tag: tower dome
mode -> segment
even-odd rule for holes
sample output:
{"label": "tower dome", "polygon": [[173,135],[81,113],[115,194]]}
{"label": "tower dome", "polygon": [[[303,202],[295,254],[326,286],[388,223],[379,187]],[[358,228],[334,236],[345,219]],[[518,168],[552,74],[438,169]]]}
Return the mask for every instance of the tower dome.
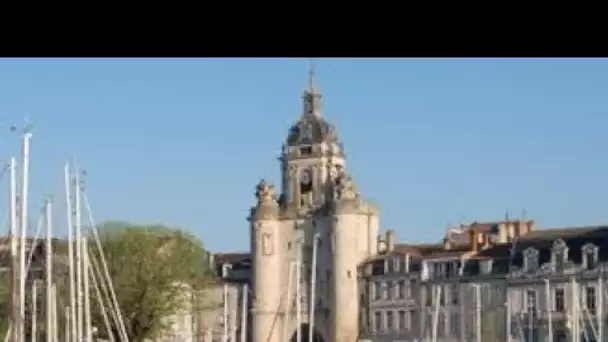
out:
{"label": "tower dome", "polygon": [[338,143],[338,139],[335,132],[335,127],[326,120],[320,116],[312,115],[303,115],[296,123],[291,126],[286,142],[288,146],[308,145],[317,144],[325,142],[334,143]]}
{"label": "tower dome", "polygon": [[322,108],[321,100],[322,96],[315,84],[315,71],[312,62],[309,72],[309,82],[308,87],[304,92],[302,97],[303,101],[303,112],[299,120],[290,127],[286,141],[287,147],[293,147],[305,145],[315,145],[325,143],[329,145],[339,145],[339,140],[336,131],[335,126],[327,121],[322,115]]}

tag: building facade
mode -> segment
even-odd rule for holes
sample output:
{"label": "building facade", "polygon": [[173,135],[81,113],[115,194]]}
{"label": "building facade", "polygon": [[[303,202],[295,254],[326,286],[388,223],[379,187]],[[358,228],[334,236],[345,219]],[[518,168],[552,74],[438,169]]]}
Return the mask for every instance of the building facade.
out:
{"label": "building facade", "polygon": [[449,232],[443,244],[427,245],[394,244],[389,233],[385,239],[386,243],[379,255],[362,263],[359,272],[362,303],[360,310],[360,339],[375,341],[574,341],[606,341],[606,335],[605,272],[608,262],[608,227],[593,227],[535,230],[532,221],[517,220],[489,223],[477,223],[461,227],[454,238]]}

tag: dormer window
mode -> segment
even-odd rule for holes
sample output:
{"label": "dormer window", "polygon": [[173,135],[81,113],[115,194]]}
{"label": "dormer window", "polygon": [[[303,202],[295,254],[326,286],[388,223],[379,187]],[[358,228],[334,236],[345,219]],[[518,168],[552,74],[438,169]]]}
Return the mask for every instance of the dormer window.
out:
{"label": "dormer window", "polygon": [[566,243],[562,239],[558,239],[553,243],[552,250],[552,262],[554,269],[554,271],[559,272],[563,272],[564,265],[567,260],[568,256],[568,249]]}
{"label": "dormer window", "polygon": [[594,244],[588,243],[583,246],[581,252],[582,250],[582,260],[583,268],[589,270],[595,269],[597,267],[598,255],[598,248]]}
{"label": "dormer window", "polygon": [[532,247],[531,247],[524,250],[523,255],[523,262],[524,270],[527,272],[533,272],[537,270],[539,265],[539,259],[538,261],[539,254],[538,250]]}

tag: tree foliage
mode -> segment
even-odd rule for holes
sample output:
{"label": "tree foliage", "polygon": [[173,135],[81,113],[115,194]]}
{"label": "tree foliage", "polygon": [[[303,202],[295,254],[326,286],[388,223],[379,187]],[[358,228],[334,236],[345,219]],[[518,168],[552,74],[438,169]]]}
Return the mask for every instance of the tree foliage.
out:
{"label": "tree foliage", "polygon": [[[134,342],[155,337],[167,327],[166,318],[176,314],[190,304],[185,300],[192,292],[204,287],[210,277],[210,269],[207,262],[208,256],[201,242],[193,236],[181,230],[159,225],[139,225],[115,222],[110,222],[98,227],[100,240],[129,339]],[[94,291],[92,294],[94,325],[99,328],[100,335],[104,335],[105,331],[100,309]],[[117,329],[113,328],[113,334],[118,337]],[[91,253],[97,247],[89,246]],[[94,259],[100,261],[98,254]]]}
{"label": "tree foliage", "polygon": [[4,340],[4,338],[8,332],[9,322],[9,318],[11,314],[11,300],[9,284],[9,272],[3,272],[4,274],[0,275],[0,338]]}

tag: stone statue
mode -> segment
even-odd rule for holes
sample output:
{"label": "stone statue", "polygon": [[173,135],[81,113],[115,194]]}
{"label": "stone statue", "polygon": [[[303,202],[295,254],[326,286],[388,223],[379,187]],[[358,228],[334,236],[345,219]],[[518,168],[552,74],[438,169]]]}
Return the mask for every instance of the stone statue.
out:
{"label": "stone statue", "polygon": [[346,173],[342,167],[338,171],[339,173],[335,180],[334,191],[334,200],[355,201],[359,199],[359,194],[351,176]]}
{"label": "stone statue", "polygon": [[266,202],[275,200],[275,198],[274,185],[264,179],[263,179],[257,184],[256,189],[255,195],[259,203],[260,202]]}

